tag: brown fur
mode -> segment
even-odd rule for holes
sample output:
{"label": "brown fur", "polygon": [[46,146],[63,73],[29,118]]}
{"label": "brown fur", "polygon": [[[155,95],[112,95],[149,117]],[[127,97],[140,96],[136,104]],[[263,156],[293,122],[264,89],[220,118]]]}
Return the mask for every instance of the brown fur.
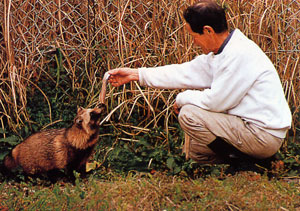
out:
{"label": "brown fur", "polygon": [[73,124],[72,126],[68,128],[47,130],[36,133],[30,136],[14,148],[10,154],[5,157],[4,164],[6,168],[11,169],[21,166],[26,174],[35,174],[45,172],[56,169],[65,169],[69,171],[75,170],[82,171],[96,144],[98,139],[100,118],[101,114],[104,109],[104,104],[100,108],[88,109],[79,108]]}

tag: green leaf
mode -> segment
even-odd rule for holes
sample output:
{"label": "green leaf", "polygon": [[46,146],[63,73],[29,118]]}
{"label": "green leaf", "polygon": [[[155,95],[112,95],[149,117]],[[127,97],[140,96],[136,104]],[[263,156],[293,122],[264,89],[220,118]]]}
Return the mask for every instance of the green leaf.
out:
{"label": "green leaf", "polygon": [[173,157],[169,157],[166,162],[168,168],[172,170],[173,170],[173,169],[175,165],[175,161]]}
{"label": "green leaf", "polygon": [[9,152],[0,152],[0,161],[2,161],[5,157],[8,153],[9,155]]}
{"label": "green leaf", "polygon": [[0,142],[2,142],[12,145],[10,146],[14,146],[18,144],[19,142],[19,138],[16,136],[11,136],[9,137],[0,139]]}
{"label": "green leaf", "polygon": [[146,147],[150,146],[148,142],[146,140],[142,139],[141,141],[140,139],[138,143],[141,145],[145,146]]}
{"label": "green leaf", "polygon": [[178,166],[177,165],[174,169],[174,172],[172,173],[177,174],[181,172],[181,168]]}

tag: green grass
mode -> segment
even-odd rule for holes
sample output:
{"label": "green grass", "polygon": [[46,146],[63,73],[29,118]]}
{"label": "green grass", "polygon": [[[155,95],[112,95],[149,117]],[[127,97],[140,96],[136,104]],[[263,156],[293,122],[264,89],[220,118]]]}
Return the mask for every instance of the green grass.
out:
{"label": "green grass", "polygon": [[78,178],[75,185],[68,183],[60,182],[46,186],[43,181],[39,181],[36,185],[29,183],[10,181],[3,182],[0,186],[0,208],[7,210],[295,210],[300,207],[300,185],[299,180],[284,180],[270,179],[266,176],[250,172],[241,172],[235,175],[209,176],[203,178],[192,179],[183,175],[179,176],[172,176],[161,172],[157,172],[153,174],[145,173],[132,172],[124,176],[103,169],[83,180]]}

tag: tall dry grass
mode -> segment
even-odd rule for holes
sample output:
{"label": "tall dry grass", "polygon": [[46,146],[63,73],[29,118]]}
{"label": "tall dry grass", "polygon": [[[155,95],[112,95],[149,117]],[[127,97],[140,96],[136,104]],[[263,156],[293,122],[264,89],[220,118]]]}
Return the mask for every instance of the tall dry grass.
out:
{"label": "tall dry grass", "polygon": [[[32,87],[39,89],[49,103],[47,93],[43,93],[43,88],[35,86],[42,76],[47,74],[44,67],[58,60],[50,53],[59,48],[63,54],[64,60],[61,64],[72,81],[70,92],[82,87],[84,82],[80,79],[84,75],[88,78],[89,88],[88,93],[93,93],[98,87],[104,72],[112,68],[123,66],[132,67],[155,66],[188,61],[201,52],[192,46],[191,38],[184,29],[184,21],[182,15],[182,10],[195,1],[165,0],[144,1],[130,0],[113,0],[75,1],[71,3],[59,0],[51,1],[15,0],[4,0],[0,5],[4,9],[0,13],[2,21],[0,39],[1,44],[0,73],[1,80],[0,91],[0,123],[2,129],[6,128],[15,131],[22,127],[25,121],[31,121],[26,109],[27,101],[27,91]],[[299,16],[300,4],[296,1],[278,0],[258,1],[230,0],[221,2],[227,9],[228,21],[231,28],[239,28],[262,48],[275,64],[281,79],[287,99],[293,111],[293,134],[296,134],[296,125],[300,126],[297,117],[300,108],[299,55],[300,41]],[[127,88],[108,88],[107,100],[112,112],[118,111],[120,122],[116,126],[121,128],[125,134],[134,135],[148,131],[151,127],[163,124],[166,131],[173,130],[169,125],[177,119],[171,108],[178,90],[159,90],[140,87],[138,83],[131,83]],[[135,125],[126,122],[137,109],[145,116],[144,120]],[[89,94],[86,99],[88,107],[95,105],[97,97]],[[51,103],[46,115],[52,116]]]}

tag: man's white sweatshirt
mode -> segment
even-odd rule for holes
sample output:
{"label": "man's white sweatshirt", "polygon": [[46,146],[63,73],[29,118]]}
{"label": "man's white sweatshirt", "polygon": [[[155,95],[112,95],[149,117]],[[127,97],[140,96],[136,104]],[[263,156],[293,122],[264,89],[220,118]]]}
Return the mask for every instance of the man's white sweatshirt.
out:
{"label": "man's white sweatshirt", "polygon": [[291,113],[285,97],[279,76],[271,61],[259,47],[239,30],[235,29],[230,39],[222,51],[222,52],[216,55],[212,53],[200,55],[191,61],[186,63],[169,65],[151,68],[139,68],[139,81],[142,86],[147,86],[155,88],[178,89],[188,89],[178,94],[175,100],[179,108],[187,104],[191,104],[210,111],[226,113],[241,117],[244,121],[253,123],[263,129],[275,136],[283,139],[291,125]]}

